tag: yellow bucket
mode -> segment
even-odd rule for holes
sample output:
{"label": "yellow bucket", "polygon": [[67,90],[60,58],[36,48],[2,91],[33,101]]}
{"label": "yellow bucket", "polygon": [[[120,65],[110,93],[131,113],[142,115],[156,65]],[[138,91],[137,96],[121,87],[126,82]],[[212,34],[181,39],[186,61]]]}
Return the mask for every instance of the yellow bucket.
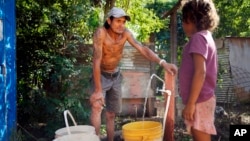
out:
{"label": "yellow bucket", "polygon": [[122,133],[124,140],[125,141],[162,141],[163,133],[162,128],[162,124],[158,122],[152,121],[137,121],[139,122],[134,122],[123,125],[122,129]]}

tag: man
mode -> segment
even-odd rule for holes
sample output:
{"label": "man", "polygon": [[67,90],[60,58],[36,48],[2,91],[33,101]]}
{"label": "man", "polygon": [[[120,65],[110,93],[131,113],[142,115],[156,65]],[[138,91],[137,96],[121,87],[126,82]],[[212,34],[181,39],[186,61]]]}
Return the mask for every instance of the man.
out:
{"label": "man", "polygon": [[106,106],[106,111],[107,137],[108,141],[113,141],[114,133],[114,127],[115,115],[120,112],[121,98],[121,87],[122,77],[119,70],[118,65],[122,57],[122,54],[125,42],[127,41],[140,52],[143,56],[149,60],[160,64],[166,70],[171,73],[176,74],[177,70],[176,66],[168,63],[164,60],[159,58],[155,53],[148,48],[143,46],[138,42],[135,39],[129,30],[125,26],[126,21],[130,21],[130,18],[121,8],[113,7],[108,14],[108,17],[103,27],[98,28],[94,34],[93,41],[94,52],[93,57],[93,92],[90,98],[91,107],[91,123],[95,128],[97,136],[100,134],[101,116],[102,109],[105,104]]}

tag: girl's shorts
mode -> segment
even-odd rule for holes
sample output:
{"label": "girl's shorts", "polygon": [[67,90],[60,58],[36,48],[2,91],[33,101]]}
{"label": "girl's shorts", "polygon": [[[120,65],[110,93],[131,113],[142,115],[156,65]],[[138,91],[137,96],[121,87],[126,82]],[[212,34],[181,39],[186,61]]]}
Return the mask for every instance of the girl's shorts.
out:
{"label": "girl's shorts", "polygon": [[186,127],[189,134],[191,134],[191,126],[194,130],[195,129],[208,134],[215,135],[217,134],[216,129],[214,125],[214,114],[215,110],[216,102],[215,96],[212,97],[206,101],[199,103],[196,104],[194,116],[194,121],[185,120]]}

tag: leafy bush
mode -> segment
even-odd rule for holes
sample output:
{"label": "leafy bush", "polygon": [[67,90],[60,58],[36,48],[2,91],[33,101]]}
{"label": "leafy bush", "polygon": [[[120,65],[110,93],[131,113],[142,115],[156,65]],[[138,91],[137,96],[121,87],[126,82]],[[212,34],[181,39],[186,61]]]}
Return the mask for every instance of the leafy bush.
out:
{"label": "leafy bush", "polygon": [[[87,45],[92,37],[93,31],[99,23],[98,10],[91,7],[88,0],[70,1],[44,1],[26,0],[26,1],[16,1],[17,17],[17,84],[18,124],[35,136],[45,136],[49,138],[53,138],[55,130],[64,127],[63,114],[64,110],[69,109],[72,113],[79,124],[89,124],[89,108],[87,100],[88,96],[89,77],[91,73],[91,49]],[[30,140],[27,134],[26,140]]]}

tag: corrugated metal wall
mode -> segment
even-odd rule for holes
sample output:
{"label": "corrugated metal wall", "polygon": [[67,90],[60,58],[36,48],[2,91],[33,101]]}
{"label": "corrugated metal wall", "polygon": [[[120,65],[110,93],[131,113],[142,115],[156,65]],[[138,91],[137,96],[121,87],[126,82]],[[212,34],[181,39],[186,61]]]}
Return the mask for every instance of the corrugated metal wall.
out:
{"label": "corrugated metal wall", "polygon": [[226,37],[228,38],[216,40],[216,43],[218,51],[218,58],[221,75],[221,79],[224,81],[218,83],[216,90],[217,102],[224,103],[230,103],[246,101],[250,101],[250,67],[249,63],[250,57],[250,38],[230,37]]}
{"label": "corrugated metal wall", "polygon": [[250,38],[242,38],[230,37],[232,38],[227,38],[225,41],[225,45],[227,45],[230,51],[229,52],[229,57],[232,75],[233,89],[236,95],[237,100],[241,102],[250,102],[250,62],[249,64],[250,56]]}
{"label": "corrugated metal wall", "polygon": [[218,78],[223,80],[222,82],[218,82],[217,84],[216,91],[217,102],[222,103],[231,103],[235,101],[235,96],[233,92],[233,89],[231,72],[229,58],[229,49],[226,45],[225,47],[224,40],[222,39],[218,39],[220,40],[216,40],[217,49],[218,53],[218,57],[219,69],[221,74],[222,75]]}
{"label": "corrugated metal wall", "polygon": [[150,61],[149,61],[142,56],[137,50],[128,43],[126,43],[124,49],[123,53],[123,57],[121,61],[121,69],[124,71],[132,71],[130,70],[141,72],[150,73]]}
{"label": "corrugated metal wall", "polygon": [[[133,47],[130,44],[126,43],[123,52],[123,57],[120,64],[121,71],[123,75],[122,94],[122,98],[123,102],[122,107],[122,115],[133,115],[138,114],[138,116],[142,115],[143,106],[146,94],[148,94],[149,97],[153,97],[153,92],[151,88],[150,88],[148,92],[146,91],[148,83],[150,79],[151,73],[151,62],[149,61],[145,58]],[[148,109],[151,113],[153,109],[153,107],[149,107],[152,109]]]}
{"label": "corrugated metal wall", "polygon": [[[147,85],[149,81],[151,75],[150,72],[150,67],[151,63],[145,58],[133,47],[130,44],[126,43],[124,49],[123,53],[123,57],[121,61],[121,66],[120,66],[124,79],[122,87],[123,93],[123,98],[144,98]],[[149,92],[149,95],[152,96],[152,92]]]}

